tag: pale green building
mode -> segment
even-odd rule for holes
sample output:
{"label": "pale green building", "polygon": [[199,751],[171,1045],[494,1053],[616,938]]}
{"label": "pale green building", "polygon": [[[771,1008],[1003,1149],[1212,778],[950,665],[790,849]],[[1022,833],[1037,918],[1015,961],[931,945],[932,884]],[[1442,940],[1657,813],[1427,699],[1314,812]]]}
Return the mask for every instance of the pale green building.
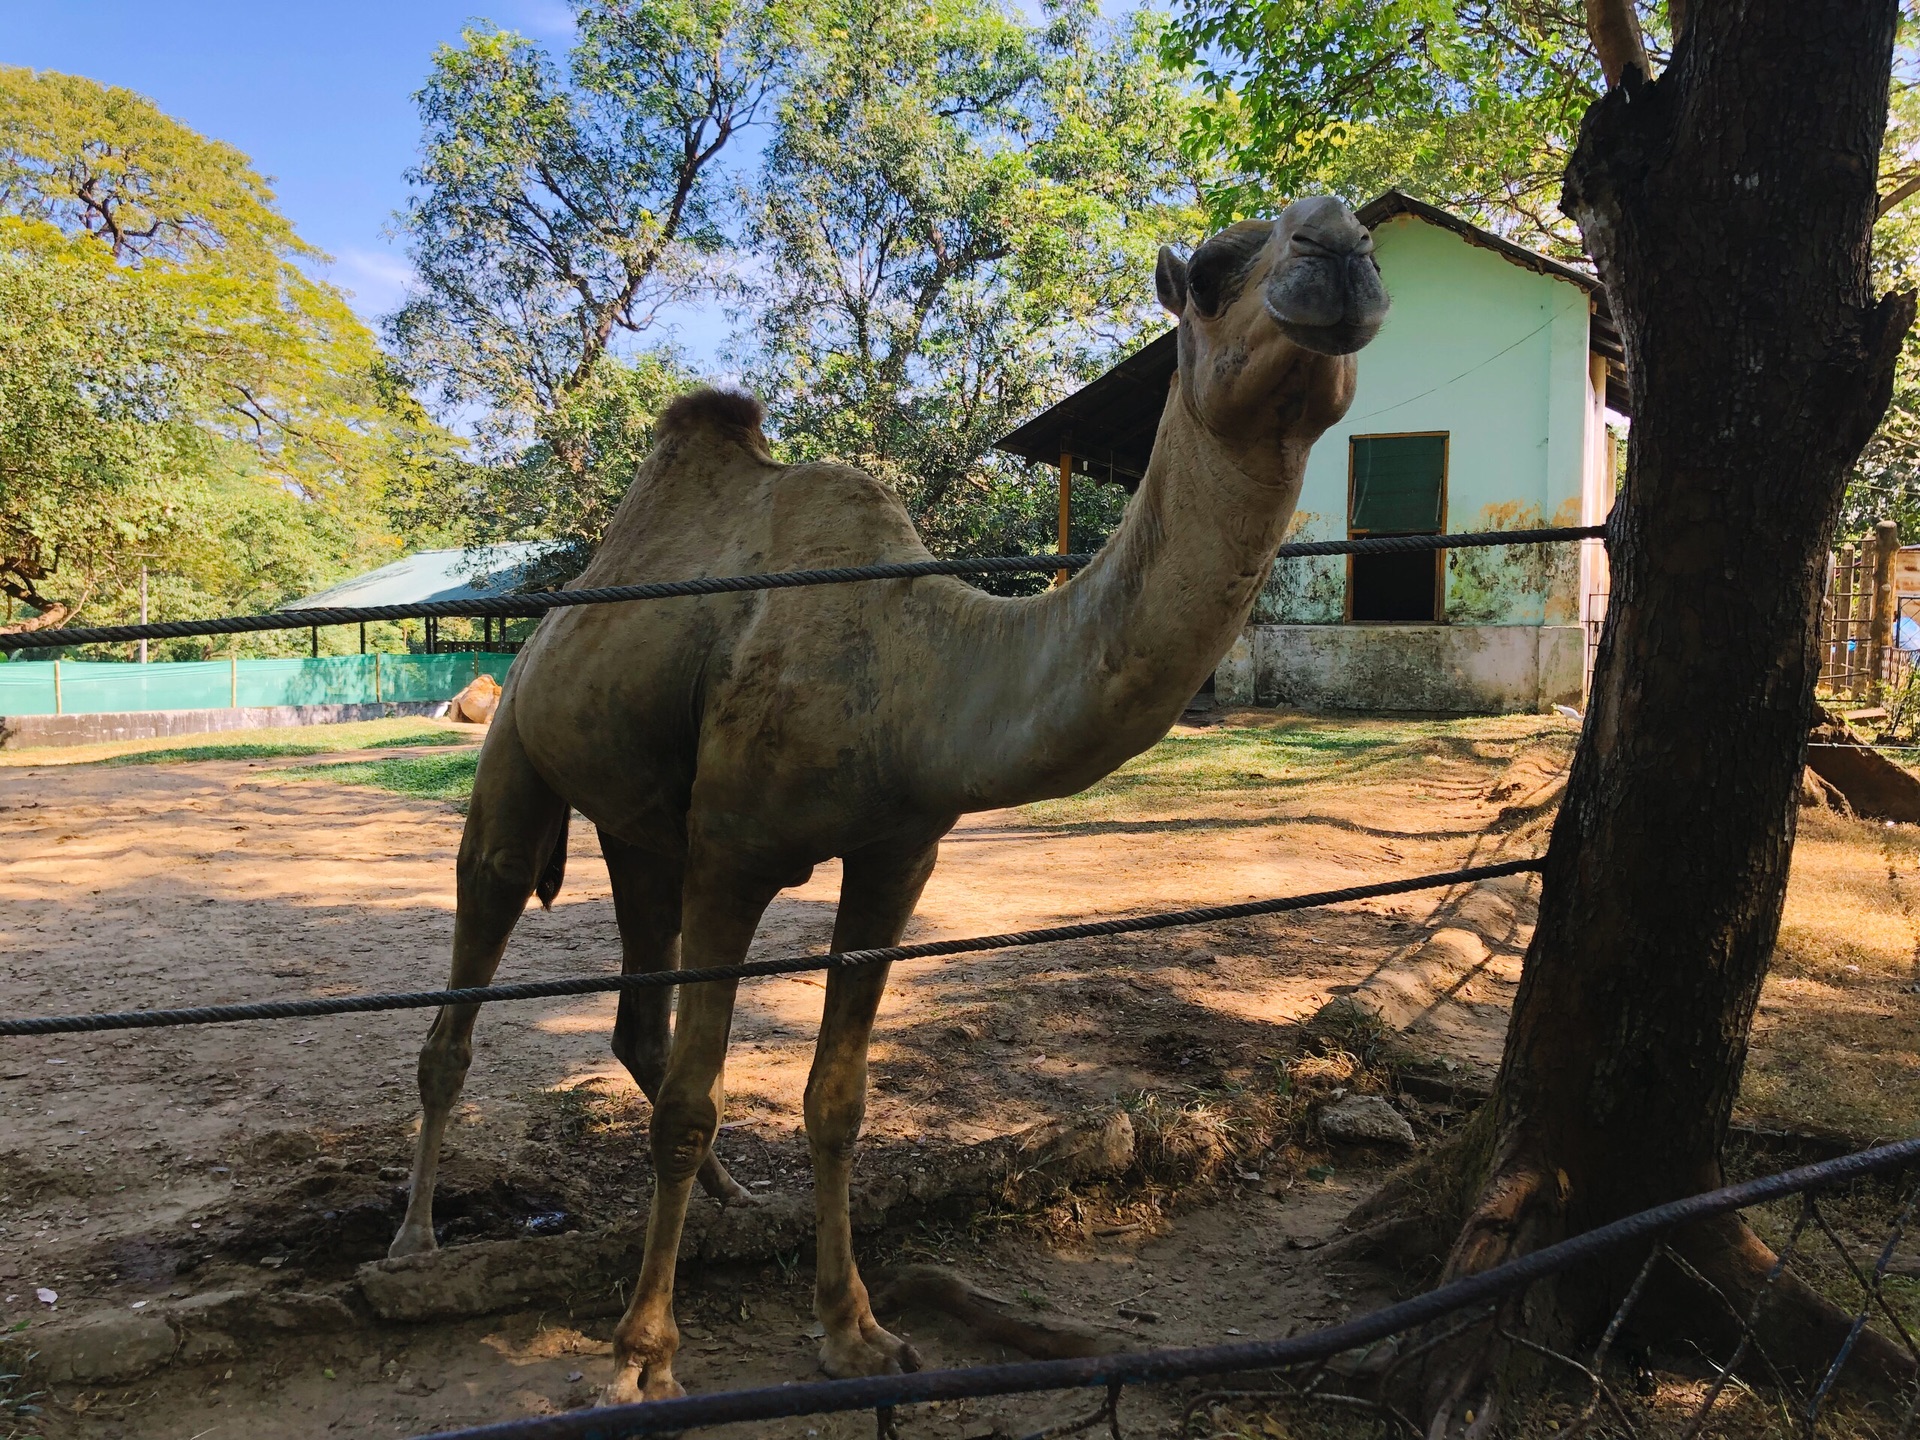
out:
{"label": "pale green building", "polygon": [[[1347,415],[1313,450],[1290,539],[1474,531],[1600,523],[1615,493],[1607,410],[1627,407],[1620,348],[1595,279],[1398,192],[1388,192],[1357,212],[1371,230],[1393,308],[1379,336],[1360,354],[1357,393]],[[1604,551],[1588,543],[1279,562],[1250,624],[1215,676],[1221,700],[1320,709],[1508,711],[1583,704],[1590,621],[1599,619],[1606,589]],[[1170,332],[1002,442],[1004,449],[1068,465],[1073,474],[1126,483],[1143,471],[1174,356]]]}

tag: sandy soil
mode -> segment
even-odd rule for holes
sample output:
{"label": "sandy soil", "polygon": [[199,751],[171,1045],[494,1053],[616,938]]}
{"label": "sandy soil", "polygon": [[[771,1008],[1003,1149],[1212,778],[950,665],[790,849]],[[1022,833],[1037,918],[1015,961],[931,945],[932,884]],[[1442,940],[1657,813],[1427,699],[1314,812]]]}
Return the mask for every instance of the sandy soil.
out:
{"label": "sandy soil", "polygon": [[[56,1290],[58,1315],[115,1309],[247,1282],[321,1287],[382,1253],[396,1221],[416,1104],[410,1075],[426,1017],[409,1014],[0,1041],[0,1327],[49,1318],[34,1290]],[[449,806],[285,774],[313,760],[65,766],[53,755],[0,769],[0,995],[12,1015],[430,987],[443,982],[460,816]],[[1407,949],[1451,898],[1436,893],[1248,923],[897,966],[875,1042],[868,1149],[927,1154],[1147,1091],[1178,1101],[1270,1080],[1305,1017]],[[1329,887],[1491,859],[1504,846],[1502,771],[1520,750],[1565,744],[1564,722],[1521,717],[1476,722],[1298,781],[1268,775],[1257,794],[1204,788],[1170,806],[1065,805],[969,817],[949,841],[909,938],[965,935]],[[609,1319],[522,1315],[434,1327],[380,1327],[261,1349],[232,1364],[175,1365],[130,1388],[58,1391],[40,1424],[47,1434],[101,1436],[401,1434],[574,1406],[604,1377]],[[1272,1171],[1136,1231],[1038,1246],[1030,1229],[934,1229],[875,1242],[876,1258],[939,1256],[1026,1304],[1120,1324],[1142,1344],[1302,1328],[1385,1296],[1392,1277],[1330,1275],[1311,1255],[1371,1177],[1364,1157],[1342,1157],[1331,1177]],[[446,1242],[630,1223],[645,1205],[644,1104],[606,1048],[612,997],[495,1007],[484,1019],[440,1194]],[[720,1153],[743,1181],[770,1192],[806,1186],[798,1112],[821,985],[797,976],[742,988]],[[685,1381],[696,1390],[806,1378],[813,1372],[805,1269],[784,1264],[691,1272],[684,1283]],[[532,909],[515,935],[501,978],[599,973],[615,967],[618,939],[591,828],[576,825],[566,888],[551,914]],[[1495,1056],[1513,979],[1509,962],[1458,995],[1443,1047],[1471,1070]],[[755,956],[824,947],[839,876],[827,865],[770,911]],[[1061,1418],[1078,1398],[1038,1397],[923,1416],[918,1434],[964,1434]],[[904,1325],[935,1365],[1001,1357],[948,1322],[910,1315]],[[1885,939],[1908,967],[1897,988],[1882,956],[1871,981],[1889,992],[1911,986],[1912,923],[1896,894]],[[763,1428],[767,1435],[868,1434],[870,1417]],[[1862,972],[1787,977],[1827,998]],[[1120,1321],[1114,1306],[1144,1293],[1158,1321]],[[1880,1043],[1912,1084],[1911,1041]],[[1164,1397],[1142,1397],[1142,1416],[1172,1414]]]}

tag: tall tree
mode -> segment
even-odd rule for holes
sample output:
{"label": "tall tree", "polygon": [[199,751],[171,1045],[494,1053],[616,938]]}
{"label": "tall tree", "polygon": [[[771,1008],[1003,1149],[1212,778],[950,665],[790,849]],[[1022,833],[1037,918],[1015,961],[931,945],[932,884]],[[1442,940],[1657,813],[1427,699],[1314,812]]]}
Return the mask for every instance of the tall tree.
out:
{"label": "tall tree", "polygon": [[[1626,346],[1634,405],[1627,484],[1610,521],[1612,594],[1587,717],[1546,858],[1542,898],[1493,1099],[1461,1140],[1375,1207],[1433,1205],[1459,1226],[1446,1274],[1471,1274],[1570,1234],[1715,1185],[1758,996],[1780,925],[1816,669],[1815,636],[1824,558],[1848,471],[1884,410],[1915,305],[1910,291],[1874,300],[1871,257],[1897,0],[1694,0],[1668,65],[1656,80],[1624,0],[1594,0],[1595,37],[1611,89],[1588,113],[1566,179],[1564,203],[1590,246]],[[1765,1348],[1788,1375],[1817,1375],[1836,1352],[1851,1320],[1787,1275],[1758,1314]],[[1548,1339],[1595,1334],[1645,1257],[1625,1252],[1531,1292],[1521,1324]],[[1745,1316],[1774,1257],[1737,1217],[1676,1234],[1673,1247]],[[1726,1303],[1670,1264],[1657,1269],[1636,1321],[1645,1334],[1731,1348]],[[1438,1432],[1498,1403],[1502,1353],[1494,1343],[1463,1359],[1459,1341],[1416,1368]],[[1855,1353],[1853,1375],[1887,1377],[1906,1370],[1903,1355],[1868,1332]]]}
{"label": "tall tree", "polygon": [[[260,571],[315,583],[383,546],[381,518],[387,493],[407,487],[441,440],[393,377],[343,295],[311,272],[325,258],[299,239],[244,156],[183,126],[134,93],[57,73],[0,67],[0,254],[7,266],[0,322],[16,367],[5,382],[15,400],[0,422],[18,444],[0,478],[0,591],[37,614],[8,623],[42,626],[66,621],[82,606],[124,610],[141,564],[171,565],[159,537],[209,532],[236,515],[284,511],[284,523],[249,533],[265,548]],[[29,426],[46,422],[48,444],[36,453]],[[218,484],[223,501],[203,506],[202,484]],[[80,418],[90,410],[99,423],[91,435]],[[72,388],[83,373],[99,382]]]}
{"label": "tall tree", "polygon": [[[781,0],[572,0],[577,39],[563,67],[531,40],[509,31],[477,26],[437,53],[418,102],[424,129],[422,160],[409,177],[416,190],[402,218],[419,282],[408,302],[389,322],[389,337],[411,377],[448,412],[473,417],[477,461],[493,471],[463,488],[477,535],[511,534],[510,511],[537,513],[536,533],[587,546],[595,541],[628,477],[612,482],[600,466],[611,412],[658,396],[648,380],[674,365],[670,355],[628,368],[615,352],[652,329],[663,306],[709,288],[725,244],[726,160],[767,102],[785,61],[790,22]],[[651,415],[611,421],[624,433]]]}
{"label": "tall tree", "polygon": [[1035,549],[1052,502],[1023,470],[988,457],[990,442],[1158,323],[1145,280],[1160,242],[1191,242],[1200,227],[1189,169],[1175,146],[1190,104],[1176,76],[1157,63],[1158,23],[1143,13],[1106,25],[1087,2],[1056,4],[1039,25],[1026,24],[995,0],[834,0],[816,7],[767,152],[752,229],[758,278],[745,297],[755,321],[749,374],[768,401],[779,441],[793,457],[833,456],[861,465],[897,488],[936,549],[972,553],[1006,545]]}

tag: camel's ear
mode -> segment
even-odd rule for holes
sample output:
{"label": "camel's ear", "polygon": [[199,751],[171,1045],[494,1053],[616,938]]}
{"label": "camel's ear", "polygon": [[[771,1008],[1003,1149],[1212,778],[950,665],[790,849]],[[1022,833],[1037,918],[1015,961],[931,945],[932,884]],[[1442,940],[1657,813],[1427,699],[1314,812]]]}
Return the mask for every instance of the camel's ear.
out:
{"label": "camel's ear", "polygon": [[1159,249],[1155,272],[1156,293],[1160,303],[1175,316],[1183,314],[1188,298],[1188,266],[1169,248],[1164,246]]}

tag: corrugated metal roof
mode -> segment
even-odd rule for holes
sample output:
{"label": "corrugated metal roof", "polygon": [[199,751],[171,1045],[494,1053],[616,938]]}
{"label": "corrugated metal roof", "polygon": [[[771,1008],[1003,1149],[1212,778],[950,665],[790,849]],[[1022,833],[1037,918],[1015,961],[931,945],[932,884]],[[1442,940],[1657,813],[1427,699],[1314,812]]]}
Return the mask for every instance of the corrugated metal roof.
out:
{"label": "corrugated metal roof", "polygon": [[286,604],[281,609],[400,604],[479,598],[508,593],[527,575],[536,559],[552,547],[550,542],[507,542],[477,547],[423,551]]}
{"label": "corrugated metal roof", "polygon": [[[1057,465],[1063,454],[1071,454],[1074,473],[1121,484],[1131,493],[1145,472],[1169,386],[1177,366],[1177,329],[1166,331],[1073,394],[1001,438],[994,448],[1035,461]],[[1410,215],[1450,231],[1526,269],[1576,285],[1588,294],[1595,308],[1590,325],[1590,349],[1607,361],[1607,404],[1625,414],[1629,405],[1623,354],[1603,290],[1592,275],[1526,249],[1402,192],[1390,190],[1355,212],[1369,229],[1396,215]]]}

